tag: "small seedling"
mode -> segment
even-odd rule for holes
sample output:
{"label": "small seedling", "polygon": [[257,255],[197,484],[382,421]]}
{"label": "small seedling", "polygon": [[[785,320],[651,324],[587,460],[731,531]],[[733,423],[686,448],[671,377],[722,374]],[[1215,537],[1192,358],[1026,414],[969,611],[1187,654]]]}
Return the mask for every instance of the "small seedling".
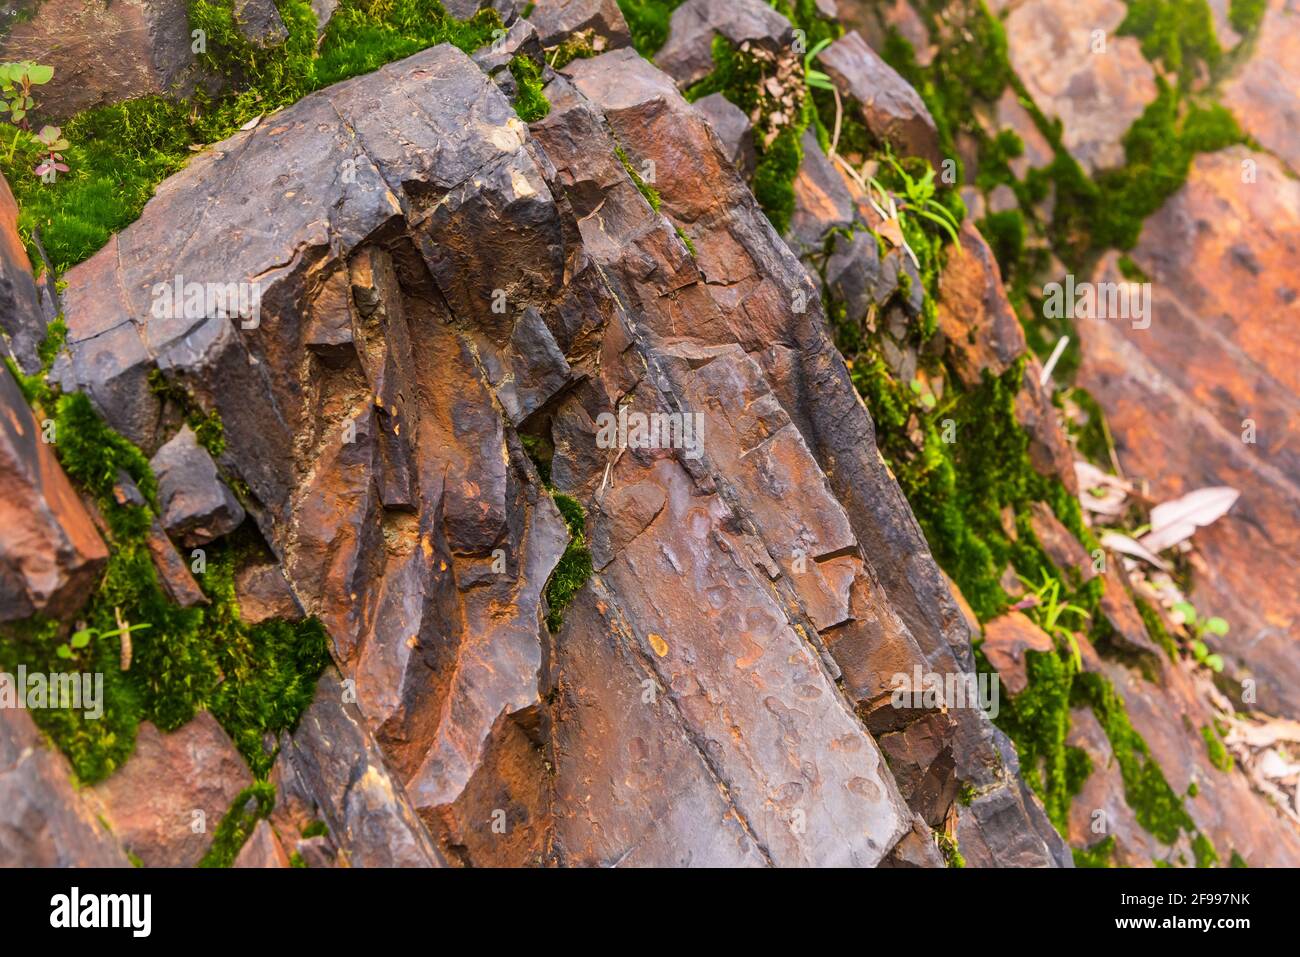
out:
{"label": "small seedling", "polygon": [[1219,654],[1211,652],[1203,639],[1207,633],[1222,637],[1228,633],[1230,624],[1224,619],[1217,616],[1201,618],[1194,607],[1189,602],[1181,601],[1174,604],[1173,609],[1182,616],[1184,625],[1191,637],[1190,648],[1196,661],[1217,673],[1221,673],[1224,667],[1224,660]]}
{"label": "small seedling", "polygon": [[80,628],[71,635],[69,641],[57,647],[56,652],[57,656],[63,659],[72,659],[77,652],[89,646],[92,640],[96,638],[102,638],[123,637],[128,640],[131,633],[152,627],[147,622],[133,625],[127,625],[106,631],[102,631],[89,627]]}
{"label": "small seedling", "polygon": [[1032,593],[1032,602],[1028,599],[1018,604],[1027,610],[1038,626],[1050,636],[1068,641],[1077,670],[1082,671],[1083,667],[1080,648],[1073,630],[1063,622],[1067,615],[1077,615],[1082,621],[1090,618],[1086,610],[1076,605],[1061,600],[1061,581],[1042,571],[1042,585],[1036,586],[1029,580],[1021,576],[1016,576]]}

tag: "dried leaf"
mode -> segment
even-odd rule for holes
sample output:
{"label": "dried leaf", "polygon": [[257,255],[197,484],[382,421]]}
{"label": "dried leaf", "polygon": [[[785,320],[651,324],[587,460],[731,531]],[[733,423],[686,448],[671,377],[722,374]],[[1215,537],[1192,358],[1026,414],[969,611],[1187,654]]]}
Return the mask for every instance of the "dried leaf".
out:
{"label": "dried leaf", "polygon": [[1114,531],[1108,531],[1100,537],[1100,544],[1106,549],[1143,560],[1165,571],[1169,571],[1169,565],[1140,543],[1128,536]]}
{"label": "dried leaf", "polygon": [[1228,512],[1241,494],[1235,489],[1223,485],[1195,490],[1177,499],[1157,505],[1151,512],[1151,531],[1140,540],[1142,545],[1155,552],[1163,551],[1190,538],[1197,528],[1209,525]]}

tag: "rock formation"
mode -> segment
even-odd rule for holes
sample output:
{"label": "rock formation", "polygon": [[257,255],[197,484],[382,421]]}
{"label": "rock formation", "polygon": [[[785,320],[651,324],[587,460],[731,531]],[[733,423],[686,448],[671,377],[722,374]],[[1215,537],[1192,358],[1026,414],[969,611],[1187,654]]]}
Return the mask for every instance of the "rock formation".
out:
{"label": "rock formation", "polygon": [[[25,714],[0,718],[0,787],[18,794],[0,839],[0,863],[286,866],[1067,866],[1098,843],[1091,810],[1105,809],[1120,864],[1237,853],[1254,865],[1300,861],[1300,834],[1270,808],[1243,772],[1226,773],[1198,729],[1217,727],[1206,675],[1168,657],[1123,563],[1094,567],[1095,538],[1079,517],[1078,443],[1025,332],[1020,288],[1003,281],[997,239],[972,220],[924,227],[894,169],[947,170],[955,132],[888,59],[881,22],[928,36],[924,19],[900,0],[882,22],[855,9],[863,34],[762,3],[691,0],[664,11],[662,46],[646,55],[642,22],[609,0],[493,4],[502,27],[473,52],[442,42],[301,97],[199,150],[103,248],[62,275],[58,348],[38,351],[45,322],[14,215],[0,217],[4,333],[28,394],[4,374],[0,562],[0,664],[33,656],[32,632],[146,685],[172,627],[196,627],[235,662],[265,646],[283,687],[266,701],[248,668],[223,666],[189,712],[152,701],[121,761],[81,793]],[[1254,585],[1232,557],[1265,549],[1283,566],[1296,551],[1285,412],[1295,402],[1286,353],[1207,275],[1230,266],[1268,280],[1282,311],[1292,220],[1274,212],[1270,231],[1240,238],[1217,218],[1244,150],[1198,156],[1186,184],[1146,226],[1132,259],[1167,285],[1204,345],[1205,368],[1187,364],[1163,328],[1139,344],[1104,323],[1092,331],[1080,377],[1109,413],[1124,464],[1178,491],[1211,483],[1241,487],[1253,518],[1198,535],[1218,607],[1253,623],[1255,640],[1224,655],[1260,676],[1263,711],[1294,713],[1288,573]],[[1046,14],[1025,2],[1007,17],[1010,62],[1065,132],[1052,143],[1017,97],[988,106],[997,123],[1038,132],[1021,177],[1063,148],[1089,172],[1123,163],[1122,135],[1155,92],[1135,39],[1118,42],[1122,58],[1063,77],[1014,22]],[[89,85],[64,111],[175,88],[163,33],[144,31],[136,75]],[[95,474],[60,440],[44,444],[30,407],[71,422],[72,396],[88,403],[113,450],[111,473]],[[1032,567],[1089,604],[1097,624],[1056,631],[1024,597]],[[300,26],[280,5],[235,0],[231,21],[268,57]],[[1068,677],[1055,741],[1030,736],[1024,717],[1057,668]],[[1156,822],[1127,792],[1148,761],[1175,794],[1176,819]],[[960,688],[1001,687],[993,702],[898,698],[899,685],[925,674]],[[1199,422],[1255,412],[1269,464]],[[1016,491],[941,489],[935,475],[967,476],[982,454]],[[313,3],[324,51],[355,10]],[[285,665],[318,621],[332,661]],[[131,555],[161,598],[140,599],[115,579]],[[760,73],[758,93],[718,79],[728,56]],[[810,29],[833,31],[808,67],[792,45]],[[1289,197],[1280,161],[1260,156],[1259,175]],[[1129,60],[1148,78],[1106,99]],[[45,29],[48,3],[7,49]],[[1167,419],[1141,424],[1152,402],[1170,402]],[[1179,449],[1169,421],[1198,433]],[[458,18],[487,5],[447,3]]]}

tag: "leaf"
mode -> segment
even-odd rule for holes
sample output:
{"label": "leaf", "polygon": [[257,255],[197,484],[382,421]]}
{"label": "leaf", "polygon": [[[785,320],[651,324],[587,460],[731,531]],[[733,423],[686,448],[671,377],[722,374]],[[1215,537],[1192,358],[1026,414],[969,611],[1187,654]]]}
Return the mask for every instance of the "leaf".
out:
{"label": "leaf", "polygon": [[1224,660],[1219,654],[1209,654],[1204,660],[1204,664],[1217,673],[1223,672],[1224,664]]}
{"label": "leaf", "polygon": [[260,114],[255,117],[242,125],[241,125],[240,130],[247,131],[256,127],[261,122],[262,114]]}
{"label": "leaf", "polygon": [[83,629],[74,633],[71,638],[70,643],[72,648],[77,649],[86,647],[90,642],[93,633],[88,629]]}
{"label": "leaf", "polygon": [[1179,613],[1186,624],[1191,625],[1195,623],[1197,619],[1197,614],[1195,608],[1189,602],[1183,601],[1179,601],[1172,606],[1172,610]]}
{"label": "leaf", "polygon": [[1195,490],[1177,499],[1157,505],[1151,512],[1151,532],[1141,540],[1144,546],[1156,552],[1163,551],[1190,538],[1197,528],[1209,525],[1228,512],[1240,495],[1238,490],[1225,486],[1218,486]]}
{"label": "leaf", "polygon": [[1100,537],[1100,544],[1106,549],[1143,560],[1164,571],[1169,571],[1169,565],[1152,552],[1137,541],[1126,535],[1115,531],[1108,531]]}
{"label": "leaf", "polygon": [[1203,661],[1209,653],[1208,646],[1202,641],[1198,639],[1192,642],[1193,653],[1198,661]]}
{"label": "leaf", "polygon": [[1215,616],[1206,621],[1205,626],[1206,630],[1214,634],[1221,636],[1227,635],[1229,630],[1229,625],[1227,621],[1221,617]]}
{"label": "leaf", "polygon": [[56,655],[60,658],[65,659],[69,659],[73,657],[71,649],[65,644],[56,647]]}
{"label": "leaf", "polygon": [[25,72],[30,83],[38,85],[42,85],[49,82],[54,73],[53,67],[36,64],[30,64]]}
{"label": "leaf", "polygon": [[26,117],[27,113],[26,109],[14,108],[12,115],[14,122],[19,122]]}

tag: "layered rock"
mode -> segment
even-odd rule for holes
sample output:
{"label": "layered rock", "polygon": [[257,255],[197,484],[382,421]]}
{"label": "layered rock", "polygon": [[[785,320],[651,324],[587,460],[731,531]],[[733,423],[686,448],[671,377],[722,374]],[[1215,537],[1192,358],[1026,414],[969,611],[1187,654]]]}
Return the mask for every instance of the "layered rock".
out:
{"label": "layered rock", "polygon": [[55,457],[48,440],[58,438],[47,427],[38,424],[10,372],[0,369],[0,524],[6,532],[0,539],[0,621],[23,619],[38,613],[58,619],[72,615],[88,596],[108,558],[108,552],[87,511]]}
{"label": "layered rock", "polygon": [[1223,84],[1221,98],[1245,131],[1256,141],[1288,165],[1293,172],[1300,169],[1300,10],[1286,0],[1272,0],[1260,24],[1254,46],[1248,59]]}
{"label": "layered rock", "polygon": [[43,0],[34,4],[31,19],[16,23],[0,44],[0,59],[7,61],[32,61],[53,67],[58,82],[37,90],[42,118],[65,119],[85,109],[146,95],[163,93],[186,95],[193,91],[199,78],[184,0],[118,0],[110,4],[86,3],[81,0]]}
{"label": "layered rock", "polygon": [[[68,350],[55,369],[65,388],[84,388],[112,425],[153,451],[167,440],[167,417],[148,379],[155,367],[225,423],[224,471],[248,490],[247,505],[305,610],[322,618],[355,708],[345,722],[325,681],[317,699],[336,719],[307,715],[283,750],[278,780],[324,818],[331,833],[298,853],[348,853],[353,864],[388,847],[400,863],[877,864],[914,828],[913,803],[935,827],[966,780],[982,792],[962,824],[986,862],[1059,863],[1061,846],[1017,778],[1014,754],[979,711],[950,715],[926,732],[938,748],[923,756],[919,726],[890,713],[887,674],[909,668],[970,669],[969,632],[872,442],[872,426],[829,339],[805,270],[773,233],[703,117],[684,101],[671,80],[627,49],[576,62],[546,88],[552,111],[529,132],[482,72],[464,54],[443,46],[314,95],[204,154],[162,187],[139,221],[67,277]],[[585,507],[594,574],[552,633],[542,588],[566,547],[565,527],[519,438],[550,447],[550,480]],[[600,447],[596,420],[619,410],[703,415],[702,445],[654,450]],[[178,277],[198,283],[258,282],[261,315],[156,313],[155,288]],[[650,208],[618,157],[620,148],[635,169],[653,162],[663,215]],[[194,229],[226,236],[220,256],[182,240]],[[376,789],[340,806],[339,780],[361,777]],[[275,234],[255,228],[251,211],[275,209]],[[881,747],[909,768],[902,783],[884,762]]]}
{"label": "layered rock", "polygon": [[148,866],[196,866],[210,847],[217,826],[241,791],[252,783],[252,776],[228,736],[209,712],[202,712],[178,730],[163,734],[150,722],[141,722],[134,752],[121,769],[94,789],[107,818],[123,846]]}
{"label": "layered rock", "polygon": [[1143,57],[1138,39],[1114,33],[1126,16],[1126,6],[1119,0],[1091,0],[1081,3],[1070,0],[1027,0],[1012,7],[1005,20],[1009,61],[1035,103],[1047,116],[1061,119],[1061,143],[1088,173],[1124,165],[1123,135],[1156,95],[1153,66]]}
{"label": "layered rock", "polygon": [[[1138,329],[1119,319],[1092,319],[1079,322],[1083,353],[1080,381],[1105,408],[1123,468],[1151,479],[1151,496],[1158,502],[1204,486],[1227,485],[1242,491],[1231,516],[1197,533],[1196,542],[1210,573],[1198,576],[1192,601],[1207,614],[1223,615],[1233,628],[1216,648],[1258,684],[1257,706],[1270,713],[1300,714],[1294,639],[1300,618],[1296,528],[1300,528],[1300,460],[1295,449],[1300,344],[1295,335],[1296,292],[1288,280],[1300,248],[1300,190],[1272,157],[1233,148],[1195,158],[1187,184],[1147,223],[1132,257],[1152,280],[1150,328]],[[1123,282],[1112,258],[1103,263],[1098,280]],[[1254,289],[1252,298],[1242,298],[1241,288]]]}
{"label": "layered rock", "polygon": [[104,827],[99,816],[101,810],[91,795],[76,790],[70,781],[70,767],[62,755],[49,749],[26,711],[0,707],[0,867],[127,867],[130,863],[112,833]]}

